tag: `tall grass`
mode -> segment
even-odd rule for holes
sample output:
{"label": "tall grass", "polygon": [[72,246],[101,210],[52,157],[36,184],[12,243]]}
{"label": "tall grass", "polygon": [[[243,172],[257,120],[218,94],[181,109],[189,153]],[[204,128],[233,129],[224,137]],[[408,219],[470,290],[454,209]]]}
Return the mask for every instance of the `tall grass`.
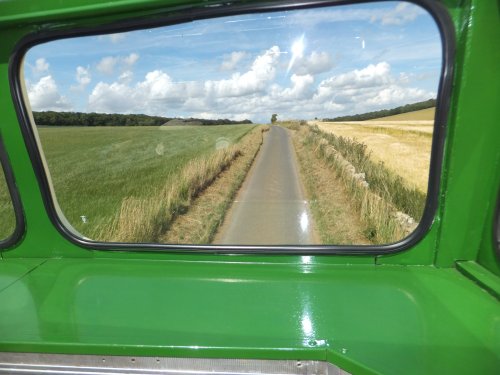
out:
{"label": "tall grass", "polygon": [[217,151],[210,156],[191,160],[180,173],[175,183],[171,184],[166,184],[158,194],[145,198],[128,197],[123,200],[120,211],[109,228],[104,228],[98,237],[117,242],[158,242],[158,237],[166,231],[173,220],[176,216],[187,211],[193,198],[206,188],[223,170],[229,166],[234,159],[238,157],[241,153],[237,145],[226,149]]}
{"label": "tall grass", "polygon": [[[425,203],[425,195],[422,202],[416,201],[421,198],[415,194],[416,190],[406,187],[400,177],[385,169],[382,163],[377,164],[371,161],[365,145],[350,139],[336,136],[322,132],[315,127],[304,127],[300,131],[303,144],[314,151],[318,157],[326,161],[338,174],[351,194],[353,203],[356,207],[365,226],[365,235],[372,243],[388,243],[402,239],[414,229],[414,224],[411,218],[405,215],[411,212],[419,216],[412,216],[420,219]],[[403,197],[411,196],[410,202],[404,202]]]}
{"label": "tall grass", "polygon": [[325,160],[318,157],[313,147],[306,146],[300,136],[301,132],[292,132],[292,136],[301,174],[314,223],[321,244],[350,245],[370,244],[363,231],[364,226],[359,216],[359,210],[351,201],[353,196],[344,186],[343,182],[334,168]]}
{"label": "tall grass", "polygon": [[366,145],[350,138],[343,137],[330,133],[323,132],[315,126],[310,128],[311,133],[316,137],[325,140],[347,160],[353,165],[358,173],[365,173],[365,179],[373,192],[379,195],[393,205],[399,210],[409,215],[418,221],[421,217],[425,206],[426,199],[426,195],[417,189],[412,187],[407,186],[403,178],[386,168],[382,162],[377,163],[372,160]]}

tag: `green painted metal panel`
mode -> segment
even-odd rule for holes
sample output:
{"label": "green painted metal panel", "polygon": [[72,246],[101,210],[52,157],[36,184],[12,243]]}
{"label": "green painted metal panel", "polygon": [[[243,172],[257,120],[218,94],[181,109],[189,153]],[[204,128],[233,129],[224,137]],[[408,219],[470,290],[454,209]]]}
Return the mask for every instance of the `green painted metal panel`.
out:
{"label": "green painted metal panel", "polygon": [[494,274],[480,264],[472,261],[466,261],[464,262],[457,262],[457,269],[484,289],[491,293],[494,296],[500,300],[500,279]]}
{"label": "green painted metal panel", "polygon": [[46,21],[55,22],[68,22],[69,19],[76,19],[84,17],[89,20],[98,16],[110,14],[115,18],[123,17],[124,14],[133,12],[132,16],[138,12],[147,11],[169,7],[196,4],[208,5],[208,2],[201,2],[185,0],[171,0],[167,1],[159,0],[118,0],[102,2],[97,0],[88,1],[84,0],[71,0],[62,2],[58,0],[51,0],[37,1],[23,0],[21,1],[4,1],[0,3],[0,21],[1,27],[6,27],[17,26],[25,24],[41,24],[44,28]]}
{"label": "green painted metal panel", "polygon": [[[499,80],[497,76],[500,34],[499,3],[495,1],[449,1],[443,2],[453,19],[458,43],[451,112],[449,116],[439,209],[430,232],[414,247],[402,253],[383,257],[375,257],[243,255],[172,254],[89,251],[70,243],[57,232],[47,216],[10,95],[0,95],[2,118],[0,126],[25,209],[27,232],[20,243],[2,254],[0,272],[0,350],[56,353],[289,359],[326,359],[358,374],[496,374],[500,365],[500,305],[491,292],[491,285],[498,285],[499,266],[489,239],[500,178]],[[104,2],[76,0],[68,1],[0,1],[0,91],[9,94],[8,64],[16,45],[23,36],[40,30],[67,29],[108,23],[139,16],[148,18],[190,1],[129,0]],[[454,268],[456,261],[479,261],[461,263],[461,273]]]}
{"label": "green painted metal panel", "polygon": [[[496,222],[498,226],[500,218],[499,206],[500,202],[500,191],[497,202],[497,207],[495,207],[493,198],[491,202],[492,208],[489,209],[486,217],[486,224],[485,224],[480,247],[478,253],[477,262],[497,276],[500,276],[500,249],[498,248],[500,245],[500,240],[498,232],[494,228]],[[499,179],[495,185],[500,186],[500,176],[498,176]]]}
{"label": "green painted metal panel", "polygon": [[498,339],[498,301],[455,270],[441,270],[431,267],[387,266],[344,266],[193,262],[187,268],[185,262],[154,261],[52,259],[0,293],[0,312],[1,350],[99,354],[232,357],[324,359],[327,351],[335,358],[364,365],[376,372],[391,374],[467,374],[474,370],[482,374],[492,374],[499,363],[500,343]]}
{"label": "green painted metal panel", "polygon": [[16,259],[8,260],[2,259],[4,260],[0,260],[0,291],[4,290],[28,274],[38,266],[44,262],[44,259]]}
{"label": "green painted metal panel", "polygon": [[475,260],[480,246],[485,226],[493,228],[492,216],[499,189],[498,184],[500,172],[500,129],[497,125],[500,114],[498,99],[500,95],[500,80],[491,78],[497,76],[498,63],[500,55],[497,42],[500,38],[499,3],[494,1],[475,1],[472,5],[467,29],[463,30],[457,53],[457,70],[450,118],[445,167],[446,172],[443,189],[443,224],[438,247],[437,265],[449,267],[456,260]]}

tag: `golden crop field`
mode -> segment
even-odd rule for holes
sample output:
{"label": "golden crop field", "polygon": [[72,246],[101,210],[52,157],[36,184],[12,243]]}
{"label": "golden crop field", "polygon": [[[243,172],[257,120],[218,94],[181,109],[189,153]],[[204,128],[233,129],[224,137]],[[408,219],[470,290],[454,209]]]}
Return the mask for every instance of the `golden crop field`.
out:
{"label": "golden crop field", "polygon": [[423,192],[427,191],[429,169],[434,117],[434,108],[418,111],[373,120],[349,122],[309,122],[318,126],[321,130],[333,133],[338,136],[352,138],[367,145],[375,161],[383,162],[385,166],[405,179],[409,185],[416,187]]}

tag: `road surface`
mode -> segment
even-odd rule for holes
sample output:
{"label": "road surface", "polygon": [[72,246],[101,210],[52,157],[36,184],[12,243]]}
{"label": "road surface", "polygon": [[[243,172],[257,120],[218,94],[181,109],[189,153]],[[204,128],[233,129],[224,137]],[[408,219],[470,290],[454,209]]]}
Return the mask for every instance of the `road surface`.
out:
{"label": "road surface", "polygon": [[295,154],[288,130],[277,126],[271,126],[269,133],[264,137],[264,142],[241,188],[227,214],[224,222],[214,240],[213,244],[240,245],[289,245],[314,244],[314,237],[309,209],[302,190]]}

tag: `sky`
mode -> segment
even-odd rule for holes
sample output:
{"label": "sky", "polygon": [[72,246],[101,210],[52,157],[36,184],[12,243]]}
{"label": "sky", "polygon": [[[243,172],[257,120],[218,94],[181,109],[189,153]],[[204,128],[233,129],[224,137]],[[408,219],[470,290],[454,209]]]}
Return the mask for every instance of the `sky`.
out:
{"label": "sky", "polygon": [[436,97],[442,60],[440,35],[434,20],[424,9],[406,2],[381,2],[310,9],[251,14],[195,21],[177,25],[119,33],[57,40],[35,46],[27,52],[24,62],[24,76],[31,108],[35,111],[66,111],[112,113],[137,113],[170,117],[223,118],[268,123],[273,113],[278,114],[278,119],[303,119],[326,118],[391,108]]}

